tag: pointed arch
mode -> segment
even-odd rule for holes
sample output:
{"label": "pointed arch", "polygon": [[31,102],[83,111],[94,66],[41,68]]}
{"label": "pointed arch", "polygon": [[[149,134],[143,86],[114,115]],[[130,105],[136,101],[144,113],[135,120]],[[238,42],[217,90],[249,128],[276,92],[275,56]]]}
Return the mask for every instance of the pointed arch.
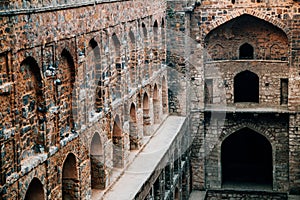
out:
{"label": "pointed arch", "polygon": [[[283,57],[287,57],[288,53],[288,37],[284,30],[273,24],[273,23],[255,16],[247,14],[243,14],[228,20],[226,18],[226,23],[222,22],[212,30],[205,36],[204,41],[209,50],[213,45],[217,43],[222,45],[228,49],[221,51],[222,55],[216,55],[217,59],[227,59],[231,60],[242,59],[270,59],[270,51],[269,46],[266,46],[266,42],[262,40],[257,40],[253,43],[248,39],[251,38],[264,37],[266,34],[275,39],[280,45],[282,49]],[[235,47],[241,47],[240,49]]]}
{"label": "pointed arch", "polygon": [[129,71],[131,86],[134,87],[136,86],[137,63],[138,63],[137,58],[136,41],[136,39],[132,30],[130,28],[129,35],[129,51],[130,59],[128,65],[129,63]]}
{"label": "pointed arch", "polygon": [[161,37],[159,37],[159,32],[158,23],[156,19],[153,25],[153,41],[151,50],[152,52],[153,57],[152,62],[153,62],[152,67],[152,74],[160,68],[159,63],[160,65],[160,58],[159,54],[160,48],[159,50],[161,43]]}
{"label": "pointed arch", "polygon": [[103,147],[101,141],[100,136],[97,132],[95,133],[94,134],[91,143],[90,149],[90,153],[91,173],[91,185],[92,189],[104,189],[105,187],[105,173],[103,159]]}
{"label": "pointed arch", "polygon": [[224,16],[213,21],[211,21],[211,22],[207,28],[208,29],[203,29],[206,37],[210,32],[211,32],[220,26],[236,18],[246,15],[252,16],[265,21],[275,26],[280,29],[286,34],[288,38],[291,38],[291,34],[290,30],[286,24],[284,22],[277,18],[271,17],[266,13],[263,13],[251,10],[252,9],[245,9],[243,10],[238,10],[233,12],[233,13],[225,15]]}
{"label": "pointed arch", "polygon": [[275,60],[284,60],[286,59],[284,50],[281,48],[280,47],[278,44],[273,44],[270,48],[270,59]]}
{"label": "pointed arch", "polygon": [[272,186],[273,168],[272,163],[273,161],[272,146],[268,139],[261,134],[252,130],[248,128],[244,128],[230,135],[224,139],[221,145],[221,154],[222,176],[222,183],[225,188],[228,183],[230,184],[249,185],[249,183],[252,183]]}
{"label": "pointed arch", "polygon": [[143,98],[143,132],[145,136],[148,136],[150,133],[151,118],[150,115],[149,98],[147,93],[145,91]]}
{"label": "pointed arch", "polygon": [[130,135],[129,133],[130,139],[130,150],[135,150],[139,148],[139,140],[137,127],[137,123],[136,108],[134,103],[132,103],[130,107],[130,119],[129,126]]}
{"label": "pointed arch", "polygon": [[253,59],[254,57],[254,50],[253,46],[248,43],[245,43],[241,45],[239,49],[239,58],[242,59]]}
{"label": "pointed arch", "polygon": [[142,28],[143,36],[143,51],[144,55],[143,56],[144,60],[143,67],[143,71],[142,75],[144,78],[145,79],[149,79],[151,71],[149,66],[150,60],[150,54],[151,48],[148,47],[150,43],[149,41],[147,28],[143,21],[141,28]]}
{"label": "pointed arch", "polygon": [[168,95],[167,91],[168,92],[166,79],[165,76],[163,76],[162,81],[162,108],[163,114],[167,114],[168,110]]}
{"label": "pointed arch", "polygon": [[119,115],[116,115],[113,125],[113,133],[112,137],[113,141],[113,166],[118,168],[122,168],[124,163],[124,140],[123,142],[124,138],[122,131],[122,124]]}
{"label": "pointed arch", "polygon": [[237,74],[234,78],[234,102],[250,102],[259,103],[259,77],[254,73],[250,71],[246,70]]}
{"label": "pointed arch", "polygon": [[158,124],[160,122],[159,117],[160,119],[160,111],[159,113],[160,109],[159,97],[159,93],[158,89],[157,84],[154,85],[153,94],[153,112],[154,120],[154,124]]}
{"label": "pointed arch", "polygon": [[114,48],[114,61],[115,67],[113,70],[113,76],[115,80],[115,84],[113,88],[112,89],[113,93],[112,94],[113,101],[114,100],[121,98],[121,90],[122,84],[121,86],[122,80],[122,70],[121,45],[120,41],[118,37],[114,32],[112,35],[112,40]]}
{"label": "pointed arch", "polygon": [[146,26],[144,22],[142,22],[142,28],[143,36],[146,37],[147,37],[148,33]]}
{"label": "pointed arch", "polygon": [[164,18],[162,18],[161,23],[161,45],[160,52],[161,56],[160,57],[162,64],[165,64],[166,62],[166,35],[165,26],[165,22]]}
{"label": "pointed arch", "polygon": [[157,38],[158,32],[158,24],[157,20],[155,20],[153,26],[154,38]]}
{"label": "pointed arch", "polygon": [[24,200],[44,200],[45,198],[44,190],[43,185],[39,179],[37,178],[33,178],[29,185],[27,190],[25,196]]}
{"label": "pointed arch", "polygon": [[75,70],[75,66],[73,58],[71,54],[67,49],[63,49],[61,53],[59,67],[60,74],[59,72],[58,77],[59,78],[62,84],[58,85],[57,88],[58,97],[59,101],[58,101],[61,106],[61,112],[65,114],[64,115],[60,115],[60,121],[62,129],[61,130],[60,134],[61,138],[65,137],[70,133],[73,128],[74,130],[74,122],[72,106],[75,95],[75,91],[74,88],[76,71]]}
{"label": "pointed arch", "polygon": [[[21,134],[24,142],[21,142],[21,160],[26,158],[36,153],[41,153],[45,145],[44,135],[44,131],[40,129],[44,121],[39,119],[44,119],[45,115],[46,109],[43,91],[43,80],[41,75],[40,68],[37,62],[34,58],[30,56],[25,58],[20,64],[20,69],[18,70],[18,74],[16,84],[16,90],[18,94],[22,100],[22,118],[20,118],[20,130],[26,127],[30,129]],[[55,143],[55,139],[52,140],[51,143]]]}
{"label": "pointed arch", "polygon": [[[98,44],[93,37],[89,42],[89,46],[92,52],[92,58],[91,62],[93,63],[93,69],[91,69],[91,73],[92,71],[95,75],[95,89],[96,87],[95,94],[95,110],[96,112],[100,112],[103,108],[103,104],[104,100],[103,99],[104,95],[103,88],[104,86],[101,74],[102,74],[101,64],[100,53],[100,49]],[[91,74],[92,77],[89,78],[93,78],[93,74]]]}
{"label": "pointed arch", "polygon": [[73,200],[78,199],[79,193],[78,195],[79,189],[79,182],[77,168],[76,156],[72,153],[69,153],[66,158],[63,164],[62,173],[62,200],[75,199]]}

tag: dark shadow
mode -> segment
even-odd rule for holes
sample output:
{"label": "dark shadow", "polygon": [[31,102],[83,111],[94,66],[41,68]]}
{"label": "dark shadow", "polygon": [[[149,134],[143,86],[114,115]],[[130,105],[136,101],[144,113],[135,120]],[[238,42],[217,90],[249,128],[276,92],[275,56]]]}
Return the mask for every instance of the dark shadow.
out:
{"label": "dark shadow", "polygon": [[259,101],[259,77],[254,73],[247,70],[237,74],[234,78],[234,102],[253,102],[258,103]]}
{"label": "dark shadow", "polygon": [[254,57],[253,53],[254,51],[253,47],[250,44],[246,43],[242,45],[241,44],[239,51],[239,58],[242,59],[253,59]]}
{"label": "dark shadow", "polygon": [[244,128],[229,136],[223,141],[221,148],[222,179],[223,187],[230,186],[238,186],[239,188],[257,186],[272,186],[272,147],[268,140],[263,136],[252,130],[247,128]]}

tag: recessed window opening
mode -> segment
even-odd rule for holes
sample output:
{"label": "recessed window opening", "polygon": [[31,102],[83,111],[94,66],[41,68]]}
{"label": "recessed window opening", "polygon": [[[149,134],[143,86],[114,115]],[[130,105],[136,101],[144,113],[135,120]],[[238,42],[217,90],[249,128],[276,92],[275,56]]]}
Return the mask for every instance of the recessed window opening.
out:
{"label": "recessed window opening", "polygon": [[259,77],[254,73],[247,70],[236,75],[234,79],[234,102],[251,102],[258,103],[259,101]]}
{"label": "recessed window opening", "polygon": [[239,58],[242,59],[253,59],[254,57],[254,50],[252,46],[250,44],[246,43],[242,45],[241,44],[239,51]]}

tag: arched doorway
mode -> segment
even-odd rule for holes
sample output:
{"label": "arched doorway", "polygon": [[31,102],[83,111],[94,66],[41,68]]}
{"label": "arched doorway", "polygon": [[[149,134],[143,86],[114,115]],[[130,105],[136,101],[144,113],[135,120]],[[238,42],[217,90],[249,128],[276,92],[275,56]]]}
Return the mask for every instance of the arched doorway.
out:
{"label": "arched doorway", "polygon": [[98,133],[95,133],[92,139],[91,144],[90,152],[91,172],[91,185],[92,189],[104,189],[105,187],[105,174],[103,160],[103,154],[101,141],[100,137]]}
{"label": "arched doorway", "polygon": [[246,70],[246,71],[241,72],[234,77],[234,102],[251,102],[258,103],[259,101],[259,77],[254,73],[250,71]]}
{"label": "arched doorway", "polygon": [[228,136],[223,142],[221,148],[222,177],[222,182],[223,186],[238,186],[242,185],[251,187],[261,185],[268,186],[272,186],[272,147],[269,141],[262,135],[248,128],[244,128]]}
{"label": "arched doorway", "polygon": [[62,176],[62,199],[65,200],[73,200],[78,199],[79,195],[78,193],[79,191],[79,182],[78,178],[77,169],[76,158],[74,154],[70,153],[69,153],[63,165]]}
{"label": "arched doorway", "polygon": [[39,179],[35,178],[33,178],[30,184],[29,185],[29,186],[26,193],[25,198],[24,200],[44,200],[45,198],[44,194],[43,185]]}

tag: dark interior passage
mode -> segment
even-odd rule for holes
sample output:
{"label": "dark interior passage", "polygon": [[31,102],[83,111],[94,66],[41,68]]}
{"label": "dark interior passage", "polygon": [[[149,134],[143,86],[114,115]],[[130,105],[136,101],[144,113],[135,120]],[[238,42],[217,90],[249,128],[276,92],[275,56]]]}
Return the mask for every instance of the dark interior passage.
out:
{"label": "dark interior passage", "polygon": [[248,128],[245,128],[227,137],[223,142],[221,149],[222,175],[223,184],[229,184],[233,183],[242,184],[251,184],[272,185],[272,149],[271,145],[267,139],[263,136]]}
{"label": "dark interior passage", "polygon": [[254,73],[251,72],[247,70],[242,72],[241,72],[235,76],[234,81],[234,101],[237,102],[251,102],[258,103],[259,101],[259,80],[258,76]]}

